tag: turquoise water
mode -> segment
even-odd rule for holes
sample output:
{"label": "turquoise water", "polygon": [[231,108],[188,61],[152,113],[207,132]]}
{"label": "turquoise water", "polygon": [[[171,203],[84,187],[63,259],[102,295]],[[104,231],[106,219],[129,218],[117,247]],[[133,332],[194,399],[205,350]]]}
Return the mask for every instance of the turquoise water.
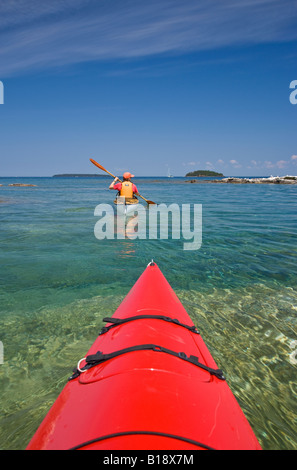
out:
{"label": "turquoise water", "polygon": [[[141,195],[158,202],[203,204],[202,247],[195,251],[183,251],[183,240],[130,240],[97,240],[94,235],[95,222],[94,210],[98,203],[112,203],[114,195],[108,188],[110,178],[0,178],[0,244],[0,336],[4,349],[4,360],[0,367],[1,411],[0,422],[0,449],[24,449],[44,416],[64,385],[73,368],[93,343],[102,325],[102,317],[111,315],[152,258],[156,261],[188,311],[218,364],[224,371],[230,386],[264,449],[297,449],[296,421],[297,409],[297,321],[297,186],[214,184],[186,184],[184,178],[135,178]],[[35,184],[37,187],[12,187],[7,185],[18,182]]]}

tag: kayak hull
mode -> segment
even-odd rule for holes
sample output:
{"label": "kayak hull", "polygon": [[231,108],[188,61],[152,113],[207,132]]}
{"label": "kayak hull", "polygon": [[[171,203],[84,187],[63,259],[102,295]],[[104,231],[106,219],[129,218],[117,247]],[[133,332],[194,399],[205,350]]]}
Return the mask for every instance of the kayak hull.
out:
{"label": "kayak hull", "polygon": [[128,203],[125,199],[125,197],[119,196],[117,196],[114,202],[114,204],[120,208],[120,214],[122,210],[124,214],[127,217],[132,216],[134,216],[134,211],[136,211],[139,206],[139,203],[136,197],[133,199],[137,201],[135,204],[133,201],[129,202]]}
{"label": "kayak hull", "polygon": [[183,306],[156,264],[152,262],[140,277],[93,344],[88,353],[87,358],[101,357],[98,351],[108,356],[117,355],[84,370],[88,365],[85,358],[80,361],[73,377],[66,385],[29,443],[27,449],[122,449],[185,449],[261,449],[257,439],[223,376],[217,373],[218,367]]}

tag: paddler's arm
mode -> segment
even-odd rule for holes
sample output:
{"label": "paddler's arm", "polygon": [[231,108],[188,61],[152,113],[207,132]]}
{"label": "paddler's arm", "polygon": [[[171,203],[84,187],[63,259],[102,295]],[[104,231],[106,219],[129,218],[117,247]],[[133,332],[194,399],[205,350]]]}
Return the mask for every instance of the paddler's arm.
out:
{"label": "paddler's arm", "polygon": [[133,184],[133,193],[135,196],[139,196],[139,193],[137,188],[135,184]]}
{"label": "paddler's arm", "polygon": [[114,189],[114,186],[117,181],[120,181],[118,177],[115,177],[115,178],[111,184],[110,183],[109,189]]}

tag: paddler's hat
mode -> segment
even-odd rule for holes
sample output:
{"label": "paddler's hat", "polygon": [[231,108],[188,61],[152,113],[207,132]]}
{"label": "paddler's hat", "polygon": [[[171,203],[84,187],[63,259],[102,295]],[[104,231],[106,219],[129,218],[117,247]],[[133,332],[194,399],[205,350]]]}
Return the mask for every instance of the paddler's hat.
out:
{"label": "paddler's hat", "polygon": [[123,174],[123,178],[125,179],[129,179],[134,177],[135,176],[130,173],[130,172],[126,172]]}

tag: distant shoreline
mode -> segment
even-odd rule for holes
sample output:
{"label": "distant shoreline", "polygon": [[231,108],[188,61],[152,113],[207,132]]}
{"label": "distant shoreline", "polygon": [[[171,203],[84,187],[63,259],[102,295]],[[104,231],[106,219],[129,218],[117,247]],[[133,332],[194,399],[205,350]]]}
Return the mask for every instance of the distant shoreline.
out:
{"label": "distant shoreline", "polygon": [[106,175],[94,174],[57,174],[52,176],[53,177],[93,177],[97,178],[97,177],[101,178],[102,177],[106,177]]}

